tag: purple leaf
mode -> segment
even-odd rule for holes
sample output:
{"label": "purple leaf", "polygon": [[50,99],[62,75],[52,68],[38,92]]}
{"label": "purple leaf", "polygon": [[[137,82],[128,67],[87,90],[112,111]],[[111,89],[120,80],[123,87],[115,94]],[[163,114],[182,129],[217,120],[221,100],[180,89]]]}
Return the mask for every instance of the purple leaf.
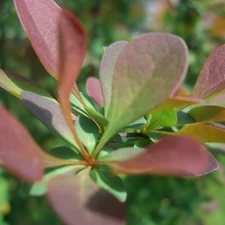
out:
{"label": "purple leaf", "polygon": [[21,124],[2,106],[0,106],[0,157],[0,161],[5,169],[28,182],[33,182],[41,179],[42,178],[44,167],[49,166],[66,165],[68,161],[67,161],[53,157],[42,151],[39,146],[35,143],[29,134]]}
{"label": "purple leaf", "polygon": [[222,45],[213,52],[207,59],[204,64],[196,83],[191,94],[192,96],[201,98],[205,98],[225,88],[225,45]]}
{"label": "purple leaf", "polygon": [[108,193],[98,188],[94,182],[88,177],[84,181],[81,173],[81,175],[75,176],[59,176],[53,179],[49,182],[48,191],[48,196],[49,200],[52,204],[55,211],[61,218],[64,223],[68,225],[75,225],[79,224],[84,225],[98,224],[111,225],[120,225],[124,224],[125,210],[125,205],[121,203]]}
{"label": "purple leaf", "polygon": [[123,41],[119,41],[112,44],[105,49],[104,54],[101,61],[100,70],[100,77],[101,85],[103,93],[104,99],[104,107],[105,115],[107,115],[108,110],[111,98],[112,92],[112,88],[113,76],[116,62],[120,54],[124,48],[128,43],[129,42]]}
{"label": "purple leaf", "polygon": [[145,152],[132,159],[125,161],[121,162],[117,161],[108,163],[113,167],[116,173],[137,174],[169,175],[172,176],[193,177],[200,176],[211,172],[217,169],[218,165],[216,160],[209,152],[205,150],[203,146],[189,137],[181,136],[166,136],[160,141],[156,144],[152,144],[147,147]]}
{"label": "purple leaf", "polygon": [[88,94],[98,105],[102,107],[104,106],[104,102],[102,93],[101,86],[99,79],[98,79],[94,77],[89,77],[86,82],[86,89]]}

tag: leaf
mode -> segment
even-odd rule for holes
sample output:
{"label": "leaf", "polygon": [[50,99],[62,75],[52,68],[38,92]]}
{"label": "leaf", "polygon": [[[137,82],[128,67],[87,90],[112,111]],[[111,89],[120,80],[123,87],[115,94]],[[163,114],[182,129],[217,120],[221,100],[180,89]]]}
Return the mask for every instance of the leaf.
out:
{"label": "leaf", "polygon": [[103,161],[106,161],[106,163],[110,161],[123,161],[131,159],[136,157],[146,151],[142,148],[136,148],[128,147],[126,148],[121,148],[117,150],[111,152],[106,155],[98,157],[98,162],[104,164],[105,162]]}
{"label": "leaf", "polygon": [[14,0],[15,7],[19,18],[22,25],[32,45],[32,46],[43,65],[50,74],[58,78],[58,64],[60,59],[60,55],[58,51],[57,52],[58,46],[58,25],[60,17],[62,10],[54,1],[50,0],[40,0],[36,1],[26,0]]}
{"label": "leaf", "polygon": [[101,62],[100,67],[100,74],[99,74],[101,85],[102,90],[104,98],[104,115],[106,116],[108,112],[108,109],[109,107],[112,94],[112,83],[114,78],[113,77],[116,62],[120,54],[125,47],[128,43],[129,42],[123,41],[119,41],[112,44],[105,49]]}
{"label": "leaf", "polygon": [[127,192],[126,192],[124,184],[122,180],[119,176],[103,171],[95,169],[96,170],[92,170],[90,173],[91,178],[98,184],[98,186],[102,188],[106,191],[110,193],[114,196],[121,202],[125,202],[127,197]]}
{"label": "leaf", "polygon": [[188,135],[200,141],[205,142],[216,142],[225,143],[225,130],[217,127],[216,126],[200,124],[191,124],[183,127],[178,133],[181,135]]}
{"label": "leaf", "polygon": [[34,183],[29,189],[29,194],[33,196],[41,196],[45,194],[46,194],[47,190],[47,186],[50,179],[54,178],[54,177],[62,175],[66,173],[67,174],[72,174],[70,175],[76,174],[74,173],[83,167],[75,165],[77,166],[71,165],[73,166],[68,166],[59,168],[47,173],[43,176],[42,180]]}
{"label": "leaf", "polygon": [[21,94],[21,98],[23,102],[24,105],[45,125],[51,130],[57,134],[61,136],[68,141],[68,142],[77,147],[77,145],[74,140],[71,132],[67,124],[61,111],[60,106],[59,104],[32,92],[24,91]]}
{"label": "leaf", "polygon": [[47,166],[67,165],[67,161],[53,157],[42,151],[39,146],[35,143],[29,134],[21,124],[2,106],[0,106],[0,144],[1,142],[0,151],[0,157],[3,167],[8,171],[28,182],[33,182],[41,179],[43,174],[43,169]]}
{"label": "leaf", "polygon": [[88,77],[87,81],[86,82],[86,89],[88,94],[99,106],[103,107],[104,105],[104,101],[102,93],[101,86],[99,79],[98,79],[94,77]]}
{"label": "leaf", "polygon": [[126,161],[120,162],[116,161],[111,163],[112,168],[114,169],[116,173],[137,174],[167,175],[171,176],[194,177],[200,176],[211,172],[217,169],[218,165],[216,159],[207,151],[204,148],[201,144],[193,140],[192,138],[183,136],[165,136],[157,144],[152,144],[147,147],[145,152],[132,159]]}
{"label": "leaf", "polygon": [[60,158],[68,160],[70,159],[75,160],[82,160],[83,158],[78,152],[78,150],[75,150],[65,146],[60,146],[55,148],[54,148],[50,150],[50,154],[58,158]]}
{"label": "leaf", "polygon": [[208,105],[205,105],[201,106],[193,108],[189,111],[187,113],[193,117],[197,122],[220,122],[225,121],[225,109],[224,107]]}
{"label": "leaf", "polygon": [[59,215],[64,223],[70,225],[75,225],[79,224],[86,225],[94,224],[115,225],[120,225],[124,224],[125,210],[125,205],[121,203],[117,200],[111,195],[104,191],[99,189],[90,178],[84,179],[86,178],[75,176],[77,177],[67,176],[58,176],[50,181],[48,187],[48,198],[57,214]]}
{"label": "leaf", "polygon": [[178,121],[177,120],[177,125],[184,125],[189,124],[196,123],[196,121],[193,117],[186,113],[182,111],[181,111],[177,113],[177,117]]}
{"label": "leaf", "polygon": [[175,126],[177,122],[177,117],[176,113],[174,109],[171,109],[163,111],[159,112],[156,112],[151,114],[151,118],[147,121],[147,125],[145,129],[148,130],[150,130],[155,128],[159,126],[169,127],[171,126]]}
{"label": "leaf", "polygon": [[187,47],[181,39],[173,35],[165,33],[148,33],[140,36],[125,46],[123,50],[116,61],[112,84],[112,96],[108,116],[109,124],[97,148],[97,150],[104,146],[108,139],[123,127],[148,113],[151,110],[163,102],[177,90],[184,78],[187,70],[187,60],[188,54]]}
{"label": "leaf", "polygon": [[50,94],[47,91],[40,87],[34,82],[30,80],[15,73],[10,72],[5,70],[1,70],[0,68],[0,87],[4,89],[12,94],[17,97],[20,98],[20,95],[22,91],[30,91],[37,94],[50,98],[54,101],[54,100]]}
{"label": "leaf", "polygon": [[89,119],[81,115],[79,115],[75,123],[75,128],[79,138],[83,145],[90,155],[94,149],[98,141],[99,137],[98,129],[95,123]]}
{"label": "leaf", "polygon": [[225,88],[225,58],[224,60],[225,53],[224,55],[225,49],[225,45],[223,45],[218,48],[208,57],[203,66],[199,76],[191,94],[192,96],[200,98],[205,98]]}

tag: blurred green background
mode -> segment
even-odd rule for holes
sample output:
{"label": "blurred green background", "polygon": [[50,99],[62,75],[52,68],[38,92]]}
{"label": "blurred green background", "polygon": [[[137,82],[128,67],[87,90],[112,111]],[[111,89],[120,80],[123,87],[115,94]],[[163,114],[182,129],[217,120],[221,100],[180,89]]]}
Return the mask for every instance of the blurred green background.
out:
{"label": "blurred green background", "polygon": [[[76,13],[83,23],[87,31],[89,39],[88,52],[78,84],[81,90],[84,90],[84,83],[88,76],[97,76],[100,62],[104,47],[118,40],[131,40],[142,33],[155,31],[164,32],[170,32],[181,36],[187,43],[190,53],[189,63],[190,65],[186,81],[186,85],[191,88],[194,83],[207,56],[218,46],[225,42],[225,0],[215,0],[116,0],[112,1],[108,0],[59,0],[58,3],[66,6]],[[129,177],[125,179],[128,192],[128,225],[225,225],[225,177],[222,168],[221,171],[193,180],[144,176],[140,177]],[[48,90],[51,94],[55,96],[56,84],[54,79],[47,74],[35,55],[20,25],[14,9],[12,0],[0,0],[0,68],[16,72],[37,82]],[[61,224],[51,209],[45,198],[36,198],[30,197],[23,193],[20,181],[2,170],[0,170],[0,225],[56,225]],[[5,105],[26,127],[38,143],[47,151],[62,143],[61,139],[52,135],[48,130],[25,109],[19,100],[0,89],[0,103]],[[221,165],[225,165],[225,160],[222,156],[218,156]]]}

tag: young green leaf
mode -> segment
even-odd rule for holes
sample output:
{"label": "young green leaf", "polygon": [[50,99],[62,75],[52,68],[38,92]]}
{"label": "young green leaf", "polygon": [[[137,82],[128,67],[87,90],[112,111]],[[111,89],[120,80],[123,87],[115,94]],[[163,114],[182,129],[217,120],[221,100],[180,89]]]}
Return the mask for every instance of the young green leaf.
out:
{"label": "young green leaf", "polygon": [[5,169],[23,179],[28,182],[33,182],[41,179],[42,177],[44,168],[47,166],[68,165],[67,161],[53,157],[42,151],[39,147],[33,140],[29,134],[21,124],[11,115],[7,111],[3,106],[0,106],[0,144],[1,142],[0,151],[0,157],[2,164]]}
{"label": "young green leaf", "polygon": [[125,189],[124,184],[122,180],[119,176],[115,175],[112,174],[108,172],[95,169],[90,172],[90,174],[91,178],[102,188],[106,191],[107,191],[117,198],[120,202],[125,202],[126,200],[127,194]]}
{"label": "young green leaf", "polygon": [[141,154],[136,157],[129,160],[120,162],[118,161],[113,162],[113,161],[110,162],[112,167],[116,173],[137,174],[144,174],[163,175],[189,177],[194,177],[203,175],[211,172],[217,169],[218,165],[216,160],[209,152],[205,150],[203,146],[189,137],[181,136],[165,136],[158,143],[149,145],[144,153]]}
{"label": "young green leaf", "polygon": [[22,91],[30,91],[32,92],[48,98],[52,99],[52,101],[55,101],[49,93],[44,89],[39,86],[34,82],[30,80],[15,73],[10,72],[5,70],[1,70],[0,68],[0,87],[4,89],[12,94],[17,97],[20,98],[20,95]]}
{"label": "young green leaf", "polygon": [[79,224],[84,225],[96,224],[107,225],[120,225],[124,224],[125,210],[125,205],[121,203],[110,194],[104,191],[99,189],[95,183],[89,178],[82,177],[80,173],[80,177],[59,176],[50,180],[48,187],[48,199],[52,204],[53,208],[61,218],[64,223],[70,225],[75,225]]}
{"label": "young green leaf", "polygon": [[112,84],[112,94],[108,116],[110,122],[97,148],[96,153],[106,143],[108,139],[123,127],[144,115],[157,106],[162,103],[177,90],[184,78],[187,70],[187,62],[188,54],[187,47],[181,39],[173,35],[165,33],[148,33],[140,36],[125,46],[118,58],[115,65]]}
{"label": "young green leaf", "polygon": [[72,160],[83,160],[83,157],[80,155],[78,150],[75,150],[65,146],[61,146],[51,149],[49,153],[54,156],[58,158],[66,159],[67,160],[71,159]]}
{"label": "young green leaf", "polygon": [[59,104],[32,92],[24,91],[21,94],[21,98],[23,102],[24,105],[45,125],[51,130],[64,138],[73,145],[77,147],[77,145],[74,140],[71,132],[65,120],[60,108]]}
{"label": "young green leaf", "polygon": [[104,54],[101,61],[100,70],[100,75],[99,75],[103,94],[104,98],[104,115],[106,116],[108,112],[108,110],[110,103],[112,92],[112,88],[113,76],[116,62],[120,54],[124,48],[128,43],[125,41],[119,41],[112,44],[105,49]]}
{"label": "young green leaf", "polygon": [[14,0],[15,7],[19,18],[22,25],[32,45],[32,46],[43,65],[49,73],[53,76],[58,77],[58,64],[60,59],[60,55],[57,51],[58,47],[58,25],[60,17],[62,10],[53,0],[40,0],[36,1],[28,0]]}
{"label": "young green leaf", "polygon": [[191,124],[183,127],[178,133],[181,135],[187,135],[192,137],[202,142],[214,142],[225,143],[225,130],[215,126],[202,124]]}
{"label": "young green leaf", "polygon": [[99,106],[103,107],[104,105],[104,101],[102,93],[101,86],[99,79],[98,79],[94,77],[89,77],[86,82],[86,89],[88,94]]}
{"label": "young green leaf", "polygon": [[89,119],[84,116],[80,115],[81,116],[78,116],[76,121],[75,124],[75,128],[78,136],[83,145],[90,155],[94,149],[97,143],[99,138],[99,134],[98,129],[96,125],[93,121]]}
{"label": "young green leaf", "polygon": [[224,55],[225,49],[225,45],[223,45],[218,48],[209,56],[205,62],[195,85],[191,94],[192,96],[200,98],[205,98],[225,88],[225,60]]}

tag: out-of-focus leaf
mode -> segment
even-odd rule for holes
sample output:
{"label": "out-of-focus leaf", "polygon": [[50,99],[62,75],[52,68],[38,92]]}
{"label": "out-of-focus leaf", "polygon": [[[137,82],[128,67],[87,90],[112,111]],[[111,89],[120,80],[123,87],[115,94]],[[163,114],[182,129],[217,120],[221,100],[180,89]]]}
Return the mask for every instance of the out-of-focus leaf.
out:
{"label": "out-of-focus leaf", "polygon": [[117,198],[120,202],[124,202],[126,201],[127,193],[122,180],[120,177],[114,174],[114,175],[108,172],[103,171],[95,169],[96,170],[92,170],[90,173],[91,178],[102,188],[106,191],[107,191]]}
{"label": "out-of-focus leaf", "polygon": [[[9,201],[9,186],[6,179],[2,176],[3,174],[1,168],[0,169],[0,188],[1,186],[0,191],[0,215],[9,213],[11,208]],[[1,219],[0,221],[1,223]]]}
{"label": "out-of-focus leaf", "polygon": [[1,162],[4,168],[15,175],[29,182],[33,182],[41,179],[43,174],[43,169],[47,166],[67,165],[67,161],[53,157],[42,151],[39,147],[33,140],[29,134],[21,124],[10,114],[7,111],[3,106],[0,106],[0,144],[1,142],[0,151],[0,156]]}
{"label": "out-of-focus leaf", "polygon": [[75,124],[75,128],[78,136],[84,147],[85,147],[89,154],[91,154],[95,147],[98,141],[99,137],[98,129],[95,123],[91,120],[81,115],[79,116],[78,116],[76,121]]}
{"label": "out-of-focus leaf", "polygon": [[151,33],[142,35],[137,38],[130,43],[126,45],[116,61],[112,84],[112,94],[108,116],[110,122],[98,145],[97,150],[104,146],[108,139],[123,127],[147,113],[163,102],[177,90],[184,78],[187,70],[187,62],[188,54],[187,47],[181,39],[173,35],[165,33]]}
{"label": "out-of-focus leaf", "polygon": [[34,82],[26,78],[14,73],[8,71],[2,70],[0,70],[0,87],[6,90],[17,97],[20,98],[20,95],[22,91],[30,91],[43,96],[50,98],[54,101],[52,97],[47,91],[40,87]]}
{"label": "out-of-focus leaf", "polygon": [[193,108],[189,111],[188,110],[188,114],[192,116],[197,122],[220,122],[225,121],[225,109],[224,107],[208,105],[203,105],[205,106],[201,106]]}
{"label": "out-of-focus leaf", "polygon": [[68,147],[64,146],[61,146],[51,149],[49,153],[54,156],[58,158],[60,158],[68,160],[70,159],[75,160],[82,160],[83,158],[78,152],[78,150],[74,150]]}
{"label": "out-of-focus leaf", "polygon": [[83,225],[97,224],[112,225],[120,225],[124,224],[125,210],[125,205],[121,203],[110,194],[104,191],[99,189],[95,183],[88,177],[82,177],[81,175],[75,177],[63,176],[59,176],[50,180],[48,188],[48,198],[52,204],[53,208],[60,217],[65,224],[72,225],[82,224]]}
{"label": "out-of-focus leaf", "polygon": [[159,112],[155,112],[151,114],[151,118],[147,122],[146,130],[148,130],[156,128],[157,126],[161,126],[168,127],[176,125],[177,121],[177,117],[176,113],[174,109],[168,109],[170,110],[166,110]]}
{"label": "out-of-focus leaf", "polygon": [[100,80],[104,98],[104,115],[106,116],[108,112],[108,110],[110,103],[112,92],[112,82],[114,78],[113,77],[116,62],[120,54],[124,48],[128,43],[125,41],[119,41],[112,44],[105,49],[101,62],[100,67]]}
{"label": "out-of-focus leaf", "polygon": [[200,98],[205,98],[225,88],[225,59],[224,55],[225,49],[225,45],[223,45],[218,48],[209,56],[205,62],[195,85],[191,94],[192,96]]}
{"label": "out-of-focus leaf", "polygon": [[223,89],[222,92],[222,93],[217,94],[210,99],[207,103],[210,105],[218,106],[223,107],[225,108],[225,94]]}
{"label": "out-of-focus leaf", "polygon": [[140,129],[146,122],[145,118],[143,117],[142,117],[137,120],[128,125],[127,128],[133,128]]}
{"label": "out-of-focus leaf", "polygon": [[146,151],[142,148],[136,148],[128,147],[126,148],[122,148],[111,152],[106,155],[103,156],[99,156],[98,160],[100,164],[103,161],[107,162],[108,161],[123,161],[131,159],[136,157]]}
{"label": "out-of-focus leaf", "polygon": [[75,166],[67,166],[60,168],[54,170],[45,174],[42,179],[41,181],[36,182],[29,188],[29,192],[28,193],[33,196],[39,196],[44,195],[47,191],[47,187],[49,180],[57,176],[66,174],[70,174],[71,176],[75,174],[76,172],[77,171],[83,167],[79,165]]}
{"label": "out-of-focus leaf", "polygon": [[57,52],[58,46],[58,25],[60,17],[62,10],[53,0],[38,0],[34,1],[30,0],[14,0],[15,7],[19,18],[22,25],[31,42],[32,46],[43,65],[50,74],[56,77],[58,76],[58,63],[61,57],[58,51]]}
{"label": "out-of-focus leaf", "polygon": [[191,124],[183,127],[178,133],[181,135],[188,135],[200,141],[205,142],[214,142],[225,143],[225,130],[217,127],[216,126],[201,124]]}
{"label": "out-of-focus leaf", "polygon": [[189,137],[181,136],[164,136],[162,140],[155,144],[152,144],[147,147],[145,152],[132,159],[126,161],[120,162],[112,162],[111,165],[116,173],[137,174],[169,175],[187,177],[194,177],[203,175],[211,172],[217,169],[218,165],[216,160],[209,152],[205,150],[203,146]]}
{"label": "out-of-focus leaf", "polygon": [[181,111],[177,113],[177,117],[178,121],[177,120],[177,125],[182,125],[196,123],[196,121],[193,117],[186,113],[182,111]]}
{"label": "out-of-focus leaf", "polygon": [[89,77],[86,82],[86,89],[88,94],[99,106],[103,107],[104,105],[104,101],[102,93],[101,86],[99,79],[98,79],[94,77]]}
{"label": "out-of-focus leaf", "polygon": [[188,106],[194,104],[198,104],[202,102],[202,99],[193,98],[187,97],[181,97],[177,96],[179,97],[174,97],[168,98],[165,102],[161,104],[157,107],[153,109],[150,113],[154,112],[158,112],[174,108],[178,108],[178,109],[187,107]]}
{"label": "out-of-focus leaf", "polygon": [[61,111],[60,106],[59,104],[32,92],[24,91],[21,94],[21,98],[24,104],[39,120],[51,130],[57,134],[58,134],[64,138],[73,145],[77,147],[77,145],[74,140],[71,132],[67,124]]}

